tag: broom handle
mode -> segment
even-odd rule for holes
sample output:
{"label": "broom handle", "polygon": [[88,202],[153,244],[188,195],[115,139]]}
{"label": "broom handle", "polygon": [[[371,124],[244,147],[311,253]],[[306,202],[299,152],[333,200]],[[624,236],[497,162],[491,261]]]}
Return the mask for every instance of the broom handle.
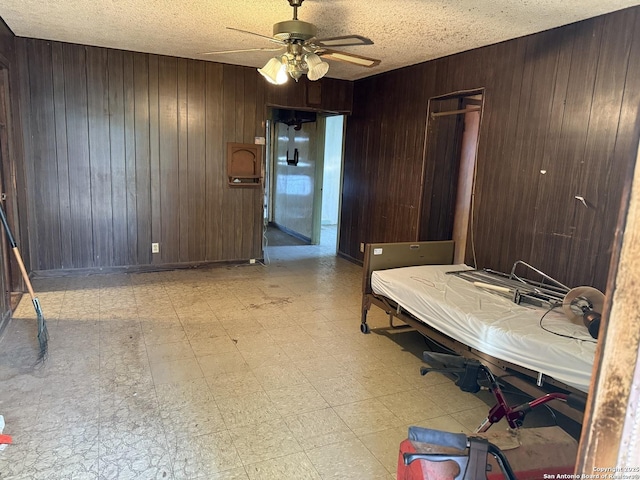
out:
{"label": "broom handle", "polygon": [[29,293],[32,301],[36,298],[29,278],[20,253],[14,238],[8,224],[6,216],[4,210],[0,204],[0,218],[2,222],[9,240],[10,245],[15,256],[25,283]]}
{"label": "broom handle", "polygon": [[12,249],[14,253],[25,283],[28,291],[33,302],[35,298],[35,294],[25,267],[20,253],[17,247],[13,247]]}

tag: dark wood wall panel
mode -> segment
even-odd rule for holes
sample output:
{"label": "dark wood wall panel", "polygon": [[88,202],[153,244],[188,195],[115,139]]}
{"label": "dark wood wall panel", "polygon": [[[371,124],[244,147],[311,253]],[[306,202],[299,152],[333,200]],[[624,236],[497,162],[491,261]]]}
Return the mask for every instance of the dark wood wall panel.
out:
{"label": "dark wood wall panel", "polygon": [[223,68],[221,64],[206,64],[206,125],[205,130],[206,152],[206,170],[205,219],[206,225],[205,234],[207,258],[223,258],[222,249],[222,236],[225,229],[223,221],[223,200],[225,189],[215,188],[218,178],[224,178],[226,167],[223,150],[210,148],[214,145],[219,145],[223,143],[223,106],[222,102]]}
{"label": "dark wood wall panel", "polygon": [[[54,122],[53,91],[51,69],[51,58],[47,56],[37,58],[33,58],[30,64],[30,71],[38,73],[32,75],[30,80],[33,86],[32,95],[32,101],[35,106],[33,113],[30,118],[30,130],[32,134],[39,137],[40,141],[31,152],[35,169],[43,174],[33,178],[34,189],[40,193],[35,200],[35,208],[44,214],[43,221],[36,223],[34,233],[37,238],[47,238],[50,242],[48,246],[34,253],[34,260],[39,261],[50,261],[53,257],[53,252],[60,247],[60,239],[59,230],[56,230],[55,225],[59,225],[59,214],[54,197],[57,193],[55,184],[50,184],[44,179],[48,176],[57,177],[57,164],[55,157],[55,131],[52,127]],[[48,75],[39,72],[47,71]]]}
{"label": "dark wood wall panel", "polygon": [[116,51],[108,51],[107,65],[109,128],[108,140],[110,156],[111,176],[111,191],[113,195],[111,228],[113,232],[111,246],[113,264],[127,264],[127,257],[128,249],[115,248],[116,245],[128,245],[127,200],[127,180],[124,126],[125,126],[124,85],[124,56],[122,52]]}
{"label": "dark wood wall panel", "polygon": [[[63,51],[65,114],[67,118],[67,132],[69,184],[69,191],[60,194],[68,194],[70,198],[70,225],[60,225],[60,229],[68,229],[71,233],[71,265],[67,266],[61,264],[52,250],[49,262],[33,261],[34,265],[50,265],[60,268],[94,267],[93,256],[93,237],[91,183],[89,152],[89,123],[88,114],[86,50],[65,45]],[[52,242],[45,238],[38,238],[37,247],[31,250],[35,252],[50,249]],[[48,221],[46,213],[36,208],[31,214],[37,224]],[[50,184],[56,185],[56,176],[48,176],[36,168],[35,176]],[[25,146],[38,146],[42,138],[38,135],[32,135],[33,142],[25,138]],[[40,48],[39,57],[46,57],[48,45],[41,42],[34,41]],[[31,69],[32,75],[46,77],[46,71],[36,71]],[[32,108],[36,108],[45,98],[36,102],[31,98]],[[40,190],[36,189],[29,196],[37,199]],[[25,161],[31,161],[28,153]],[[27,95],[28,90],[24,89]]]}
{"label": "dark wood wall panel", "polygon": [[[557,133],[561,139],[554,159],[544,167],[548,172],[541,181],[540,194],[537,199],[536,210],[549,213],[537,219],[536,229],[533,233],[535,237],[531,252],[532,257],[544,251],[548,253],[538,262],[541,269],[557,268],[560,272],[571,268],[569,261],[571,251],[580,248],[575,239],[591,235],[586,231],[581,231],[578,217],[585,207],[574,196],[590,197],[579,188],[581,172],[584,162],[588,135],[591,127],[593,92],[597,66],[602,42],[602,21],[595,23],[589,31],[582,29],[574,30],[567,89],[564,99],[563,121]],[[581,268],[578,264],[573,268]]]}
{"label": "dark wood wall panel", "polygon": [[[406,209],[405,205],[418,205],[423,194],[438,191],[435,165],[423,165],[423,151],[415,146],[425,143],[426,108],[429,98],[464,90],[484,88],[484,108],[479,139],[473,232],[478,266],[508,271],[516,260],[526,261],[570,285],[588,284],[604,289],[624,180],[635,159],[632,155],[640,135],[636,122],[640,101],[639,61],[640,53],[640,7],[636,7],[533,35],[376,76],[355,83],[353,114],[347,121],[340,253],[360,260],[360,242],[409,241],[417,239],[416,225],[438,225],[437,211]],[[422,188],[417,168],[425,168],[425,184]],[[586,198],[587,207],[575,196]],[[473,260],[469,249],[466,261]],[[444,232],[431,232],[436,237]]]}
{"label": "dark wood wall panel", "polygon": [[113,234],[112,181],[113,175],[111,161],[109,120],[110,114],[109,108],[108,63],[107,50],[87,50],[87,101],[89,140],[89,155],[87,159],[89,164],[90,178],[91,204],[90,208],[93,234],[93,257],[90,265],[100,267],[113,265]]}
{"label": "dark wood wall panel", "polygon": [[[253,143],[256,136],[264,136],[267,105],[349,112],[352,102],[352,83],[328,79],[321,81],[321,103],[308,103],[306,79],[278,89],[267,86],[262,77],[251,68],[30,39],[16,38],[21,88],[20,102],[25,128],[25,170],[29,183],[25,202],[29,211],[31,270],[47,270],[230,261],[262,257],[262,189],[228,187],[226,175],[226,146],[228,142]],[[160,254],[151,254],[151,243],[160,243]]]}
{"label": "dark wood wall panel", "polygon": [[[186,223],[188,219],[188,205],[177,201],[187,188],[187,156],[186,139],[187,135],[186,88],[186,70],[181,70],[178,75],[178,59],[165,57],[160,59],[159,96],[159,182],[163,187],[160,193],[160,199],[162,214],[160,218],[161,234],[160,256],[165,263],[179,262],[180,258],[188,256],[188,237],[189,231]],[[179,234],[184,231],[184,242],[181,246]]]}
{"label": "dark wood wall panel", "polygon": [[[133,126],[135,151],[131,163],[134,167],[135,185],[136,241],[136,264],[147,264],[151,262],[150,244],[152,240],[151,231],[151,193],[150,170],[150,120],[149,105],[150,101],[149,94],[149,56],[142,54],[133,54],[134,74],[134,122]],[[49,269],[55,269],[57,266],[50,266]]]}
{"label": "dark wood wall panel", "polygon": [[[629,66],[633,37],[637,35],[637,20],[640,14],[624,16],[618,22],[609,16],[603,24],[603,37],[609,40],[602,43],[595,79],[588,135],[579,180],[578,190],[584,191],[583,196],[589,198],[589,208],[578,208],[577,221],[585,234],[586,244],[583,249],[572,249],[569,258],[569,263],[580,267],[580,275],[588,278],[598,272],[597,266],[608,267],[612,244],[609,238],[609,232],[613,232],[616,227],[620,188],[631,173],[623,158],[613,156],[620,128],[625,129],[635,122],[624,125],[620,123],[623,104],[623,96],[638,89],[637,87],[625,88]],[[636,50],[635,57],[639,54],[640,50]],[[585,257],[587,253],[592,257]]]}

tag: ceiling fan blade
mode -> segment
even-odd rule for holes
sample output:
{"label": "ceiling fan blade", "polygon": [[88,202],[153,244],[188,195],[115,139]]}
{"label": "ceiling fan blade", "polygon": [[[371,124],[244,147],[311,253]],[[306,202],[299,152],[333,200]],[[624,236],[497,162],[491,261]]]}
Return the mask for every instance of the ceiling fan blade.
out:
{"label": "ceiling fan blade", "polygon": [[358,35],[349,35],[345,36],[341,36],[331,37],[319,39],[315,39],[313,43],[321,47],[339,47],[348,46],[367,45],[371,45],[374,43],[371,39]]}
{"label": "ceiling fan blade", "polygon": [[264,38],[272,42],[277,43],[283,45],[286,43],[278,39],[264,35],[232,27],[226,27],[227,29],[235,31],[242,33],[248,34]]}
{"label": "ceiling fan blade", "polygon": [[368,57],[357,55],[350,53],[334,50],[326,49],[320,52],[316,52],[319,56],[333,60],[341,61],[350,63],[370,68],[376,66],[381,63],[381,60],[375,59]]}
{"label": "ceiling fan blade", "polygon": [[258,48],[242,49],[230,50],[218,51],[204,52],[200,55],[208,55],[227,54],[240,53],[258,51],[267,51],[272,52],[281,50],[283,48],[280,47],[276,48]]}

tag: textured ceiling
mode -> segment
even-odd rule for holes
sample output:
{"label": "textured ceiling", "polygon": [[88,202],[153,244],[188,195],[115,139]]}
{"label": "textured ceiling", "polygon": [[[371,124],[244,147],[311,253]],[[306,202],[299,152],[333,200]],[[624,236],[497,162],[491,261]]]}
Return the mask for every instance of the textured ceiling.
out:
{"label": "textured ceiling", "polygon": [[[356,34],[370,38],[375,45],[341,48],[353,53],[381,59],[382,63],[373,69],[332,61],[327,77],[353,80],[455,53],[525,35],[639,4],[640,0],[329,0],[305,0],[298,13],[299,19],[316,24],[320,37]],[[272,54],[268,52],[254,52],[208,56],[201,54],[210,51],[275,46],[266,39],[226,29],[227,25],[271,37],[273,23],[292,19],[292,9],[286,0],[195,0],[189,1],[161,0],[1,0],[0,15],[16,35],[20,36],[221,62],[256,67],[262,67]]]}

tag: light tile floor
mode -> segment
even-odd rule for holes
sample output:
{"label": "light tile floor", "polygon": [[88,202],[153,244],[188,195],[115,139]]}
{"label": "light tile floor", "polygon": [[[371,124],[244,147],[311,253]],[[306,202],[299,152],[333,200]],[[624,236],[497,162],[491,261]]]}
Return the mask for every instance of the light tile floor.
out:
{"label": "light tile floor", "polygon": [[15,442],[0,453],[0,479],[206,479],[210,480],[395,479],[398,446],[411,424],[451,431],[472,431],[489,409],[479,397],[460,392],[448,379],[437,374],[419,376],[424,340],[416,332],[388,332],[386,315],[374,307],[369,315],[372,334],[359,333],[361,268],[335,256],[334,249],[320,246],[268,247],[269,264],[150,273],[40,279],[35,282],[50,334],[49,357],[43,367],[36,367],[35,316],[29,298],[25,297],[0,341],[0,411]]}

